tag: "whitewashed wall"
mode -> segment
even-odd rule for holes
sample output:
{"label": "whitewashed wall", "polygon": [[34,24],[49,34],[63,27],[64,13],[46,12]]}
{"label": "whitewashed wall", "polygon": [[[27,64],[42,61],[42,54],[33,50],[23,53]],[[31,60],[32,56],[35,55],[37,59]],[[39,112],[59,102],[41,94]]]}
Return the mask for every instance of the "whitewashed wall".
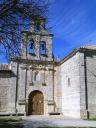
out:
{"label": "whitewashed wall", "polygon": [[[81,53],[76,53],[76,55],[75,55],[68,60],[62,64],[61,63],[60,69],[61,67],[61,79],[62,95],[62,111],[63,115],[67,116],[68,117],[80,118],[80,81],[79,77],[80,79],[79,72],[79,54]],[[68,82],[68,78],[69,80],[69,85]]]}

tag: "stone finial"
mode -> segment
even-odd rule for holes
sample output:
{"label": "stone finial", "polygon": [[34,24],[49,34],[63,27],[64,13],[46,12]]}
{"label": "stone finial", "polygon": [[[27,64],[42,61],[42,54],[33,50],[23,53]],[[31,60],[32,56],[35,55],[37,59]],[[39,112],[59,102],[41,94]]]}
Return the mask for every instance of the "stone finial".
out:
{"label": "stone finial", "polygon": [[45,22],[46,22],[44,18],[42,17],[40,17],[40,24],[39,28],[40,26],[40,31],[45,31]]}
{"label": "stone finial", "polygon": [[33,32],[34,32],[35,28],[35,25],[33,19],[30,24],[30,31]]}
{"label": "stone finial", "polygon": [[31,32],[40,31],[45,31],[45,25],[46,19],[44,17],[36,15],[37,16],[34,16],[30,24],[30,30]]}

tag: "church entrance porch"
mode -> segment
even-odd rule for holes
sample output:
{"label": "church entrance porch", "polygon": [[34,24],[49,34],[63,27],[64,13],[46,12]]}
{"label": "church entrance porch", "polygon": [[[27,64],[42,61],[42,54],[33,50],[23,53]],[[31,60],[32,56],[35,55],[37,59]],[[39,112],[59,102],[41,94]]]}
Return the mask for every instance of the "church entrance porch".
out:
{"label": "church entrance porch", "polygon": [[37,90],[33,91],[29,94],[28,108],[28,115],[43,115],[44,113],[44,98],[43,93]]}

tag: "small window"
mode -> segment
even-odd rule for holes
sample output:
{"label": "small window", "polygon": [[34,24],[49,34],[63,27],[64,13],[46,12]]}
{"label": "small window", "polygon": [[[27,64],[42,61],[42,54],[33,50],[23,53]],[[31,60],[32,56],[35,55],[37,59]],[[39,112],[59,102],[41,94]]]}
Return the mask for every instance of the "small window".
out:
{"label": "small window", "polygon": [[35,45],[33,40],[29,40],[29,44],[28,42],[29,46],[28,44],[28,50],[29,54],[35,54]]}
{"label": "small window", "polygon": [[70,78],[68,78],[68,86],[69,88],[71,84],[70,83]]}
{"label": "small window", "polygon": [[40,53],[41,55],[45,55],[46,53],[46,42],[45,41],[41,41],[40,44]]}
{"label": "small window", "polygon": [[33,82],[33,71],[32,69],[30,73],[32,74],[30,74],[31,78],[31,82]]}

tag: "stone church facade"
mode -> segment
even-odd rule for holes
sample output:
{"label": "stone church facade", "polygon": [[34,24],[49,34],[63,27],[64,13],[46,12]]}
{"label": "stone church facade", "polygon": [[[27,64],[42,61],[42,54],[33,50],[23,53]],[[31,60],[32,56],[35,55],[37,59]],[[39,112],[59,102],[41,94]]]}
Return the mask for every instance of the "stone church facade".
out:
{"label": "stone church facade", "polygon": [[44,26],[44,22],[40,24],[40,31],[35,31],[35,27],[33,26],[30,31],[22,31],[22,49],[21,47],[22,52],[20,57],[15,57],[11,58],[10,64],[1,64],[0,67],[0,115],[41,115],[56,114],[60,114],[68,117],[81,118],[92,118],[96,117],[96,46],[88,46],[76,49],[67,56],[61,61],[56,61],[53,56],[52,47],[52,42],[53,34],[46,31]]}

